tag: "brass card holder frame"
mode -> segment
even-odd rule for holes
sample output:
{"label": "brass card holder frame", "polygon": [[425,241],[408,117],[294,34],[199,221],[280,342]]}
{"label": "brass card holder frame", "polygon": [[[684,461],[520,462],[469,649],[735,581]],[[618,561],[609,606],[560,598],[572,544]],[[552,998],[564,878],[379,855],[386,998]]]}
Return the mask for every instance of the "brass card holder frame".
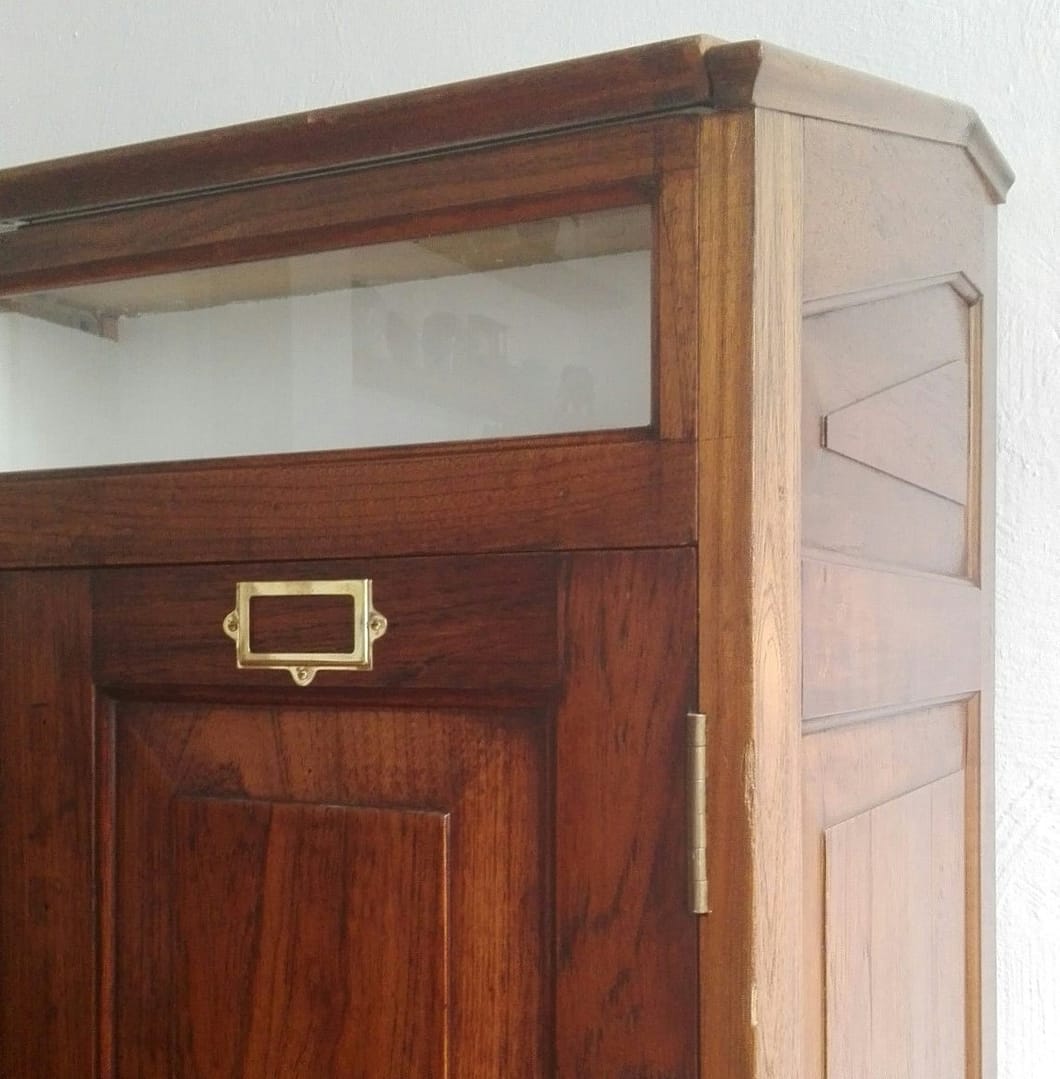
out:
{"label": "brass card holder frame", "polygon": [[[224,618],[223,630],[235,643],[237,668],[242,669],[276,669],[288,671],[296,684],[303,687],[310,685],[319,670],[371,670],[373,666],[373,643],[387,631],[387,619],[372,607],[372,579],[334,581],[254,581],[237,583],[235,609]],[[250,606],[253,597],[347,596],[351,598],[353,647],[347,652],[254,652],[250,644],[251,613]]]}

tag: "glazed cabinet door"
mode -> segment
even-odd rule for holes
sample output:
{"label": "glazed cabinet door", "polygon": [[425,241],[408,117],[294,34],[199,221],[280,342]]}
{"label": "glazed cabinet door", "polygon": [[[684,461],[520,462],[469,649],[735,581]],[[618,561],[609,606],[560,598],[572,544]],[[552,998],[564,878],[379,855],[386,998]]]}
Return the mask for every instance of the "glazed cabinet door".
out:
{"label": "glazed cabinet door", "polygon": [[[689,549],[622,552],[10,572],[0,575],[0,996],[0,1072],[3,1076],[378,1079],[646,1075],[690,1079],[696,1073],[695,922],[684,906],[682,736],[694,675],[694,556]],[[373,604],[389,620],[369,670],[323,670],[304,688],[284,670],[237,669],[235,647],[222,627],[240,581],[373,580]],[[280,597],[251,603],[250,645],[256,653],[341,651],[350,632],[348,596]]]}

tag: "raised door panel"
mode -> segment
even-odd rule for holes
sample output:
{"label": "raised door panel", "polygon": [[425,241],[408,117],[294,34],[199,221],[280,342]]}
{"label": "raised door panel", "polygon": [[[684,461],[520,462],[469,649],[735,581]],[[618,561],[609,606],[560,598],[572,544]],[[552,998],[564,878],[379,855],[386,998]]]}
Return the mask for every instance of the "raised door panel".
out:
{"label": "raised door panel", "polygon": [[534,1076],[544,1051],[549,953],[544,865],[544,727],[539,716],[350,709],[201,707],[131,703],[116,707],[116,1036],[120,1075],[163,1073],[184,1076],[362,1076],[376,1079],[488,1074]]}

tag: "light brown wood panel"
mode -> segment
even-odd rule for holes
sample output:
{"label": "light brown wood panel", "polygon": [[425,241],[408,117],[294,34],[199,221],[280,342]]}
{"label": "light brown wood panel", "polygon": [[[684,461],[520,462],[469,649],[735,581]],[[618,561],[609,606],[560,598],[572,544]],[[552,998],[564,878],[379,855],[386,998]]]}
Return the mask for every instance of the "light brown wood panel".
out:
{"label": "light brown wood panel", "polygon": [[979,487],[971,485],[973,395],[969,386],[980,362],[972,338],[974,320],[967,283],[959,278],[889,293],[838,297],[814,307],[804,323],[802,435],[803,469],[803,542],[807,545],[954,576],[969,574],[974,545],[968,537]]}
{"label": "light brown wood panel", "polygon": [[965,1041],[964,777],[957,773],[828,828],[825,834],[825,909],[827,1028],[827,1072],[829,1079],[965,1079]]}
{"label": "light brown wood panel", "polygon": [[[546,867],[550,848],[545,797],[545,729],[539,717],[443,711],[169,705],[124,703],[117,708],[116,852],[117,1060],[119,1074],[202,1074],[389,1077],[434,1079],[443,1074],[541,1076],[551,1027]],[[197,1070],[223,1056],[233,1064],[227,1071]],[[211,1005],[218,992],[228,997],[227,1019]]]}
{"label": "light brown wood panel", "polygon": [[751,114],[715,116],[704,122],[700,240],[706,272],[702,275],[700,431],[700,709],[711,718],[708,791],[711,831],[708,859],[711,916],[700,922],[700,963],[705,975],[701,980],[701,1075],[765,1078],[787,1074],[798,1053],[800,1022],[798,939],[800,883],[799,837],[791,834],[790,822],[798,818],[799,790],[798,364],[801,320],[802,121],[789,116],[761,111]]}
{"label": "light brown wood panel", "polygon": [[969,384],[967,362],[956,360],[831,412],[825,418],[823,447],[963,505],[968,499],[968,427]]}
{"label": "light brown wood panel", "polygon": [[90,682],[90,625],[87,575],[80,573],[0,573],[0,1076],[46,1076],[50,1079],[77,1079],[96,1074],[96,938],[92,920],[95,898],[91,795],[94,783],[93,699]]}
{"label": "light brown wood panel", "polygon": [[981,640],[982,597],[979,589],[969,582],[806,558],[803,563],[803,716],[808,719],[972,694],[981,687]]}
{"label": "light brown wood panel", "polygon": [[760,40],[713,45],[704,55],[711,78],[711,103],[720,108],[758,107],[882,131],[887,131],[962,146],[980,171],[992,197],[1001,203],[1013,181],[1013,173],[975,112],[965,105],[930,95],[896,83],[801,55]]}
{"label": "light brown wood panel", "polygon": [[812,119],[805,126],[805,164],[806,172],[804,297],[813,299],[963,271],[980,289],[984,280],[984,232],[992,197],[974,165],[961,147]]}
{"label": "light brown wood panel", "polygon": [[803,768],[823,822],[830,824],[861,814],[875,806],[965,767],[969,701],[962,700],[930,706],[917,706],[909,710],[862,721],[839,723],[805,735],[802,745]]}
{"label": "light brown wood panel", "polygon": [[803,506],[808,551],[823,550],[854,558],[863,558],[905,568],[957,577],[965,576],[971,559],[964,507],[834,453],[819,450],[811,470],[806,473],[807,488]]}
{"label": "light brown wood panel", "polygon": [[[969,702],[961,701],[819,730],[802,739],[803,806],[803,973],[804,1002],[803,1079],[823,1079],[825,1072],[826,1022],[825,919],[825,832],[842,842],[842,834],[828,831],[847,821],[866,818],[875,809],[935,783],[942,777],[969,775],[973,766]],[[830,949],[835,961],[830,976],[835,985],[835,1001],[849,997],[849,1013],[865,1015],[860,1003],[867,999],[869,952],[859,946],[871,917],[871,903],[857,874],[870,872],[871,851],[863,845],[847,843],[849,873],[833,881],[837,896],[844,894],[844,880],[854,882],[843,922],[830,927]],[[833,1068],[844,1074],[872,1079],[873,1072],[858,1070],[869,1057],[872,1042],[867,1025],[857,1037],[852,1035],[834,1046]],[[963,899],[947,896],[937,915],[944,920],[958,917]],[[974,920],[969,922],[968,947],[970,955],[976,946],[977,932]],[[968,1007],[969,1037],[976,1017],[976,1008]],[[951,961],[963,971],[960,956]],[[969,898],[973,883],[969,876]]]}

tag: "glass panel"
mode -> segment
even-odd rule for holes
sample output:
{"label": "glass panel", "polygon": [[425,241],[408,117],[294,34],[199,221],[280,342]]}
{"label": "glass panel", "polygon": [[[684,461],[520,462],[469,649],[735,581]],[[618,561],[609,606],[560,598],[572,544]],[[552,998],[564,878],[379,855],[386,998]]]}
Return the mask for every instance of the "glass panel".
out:
{"label": "glass panel", "polygon": [[0,298],[0,470],[18,470],[389,445],[644,426],[651,422],[651,217],[648,207],[638,206],[443,236]]}

